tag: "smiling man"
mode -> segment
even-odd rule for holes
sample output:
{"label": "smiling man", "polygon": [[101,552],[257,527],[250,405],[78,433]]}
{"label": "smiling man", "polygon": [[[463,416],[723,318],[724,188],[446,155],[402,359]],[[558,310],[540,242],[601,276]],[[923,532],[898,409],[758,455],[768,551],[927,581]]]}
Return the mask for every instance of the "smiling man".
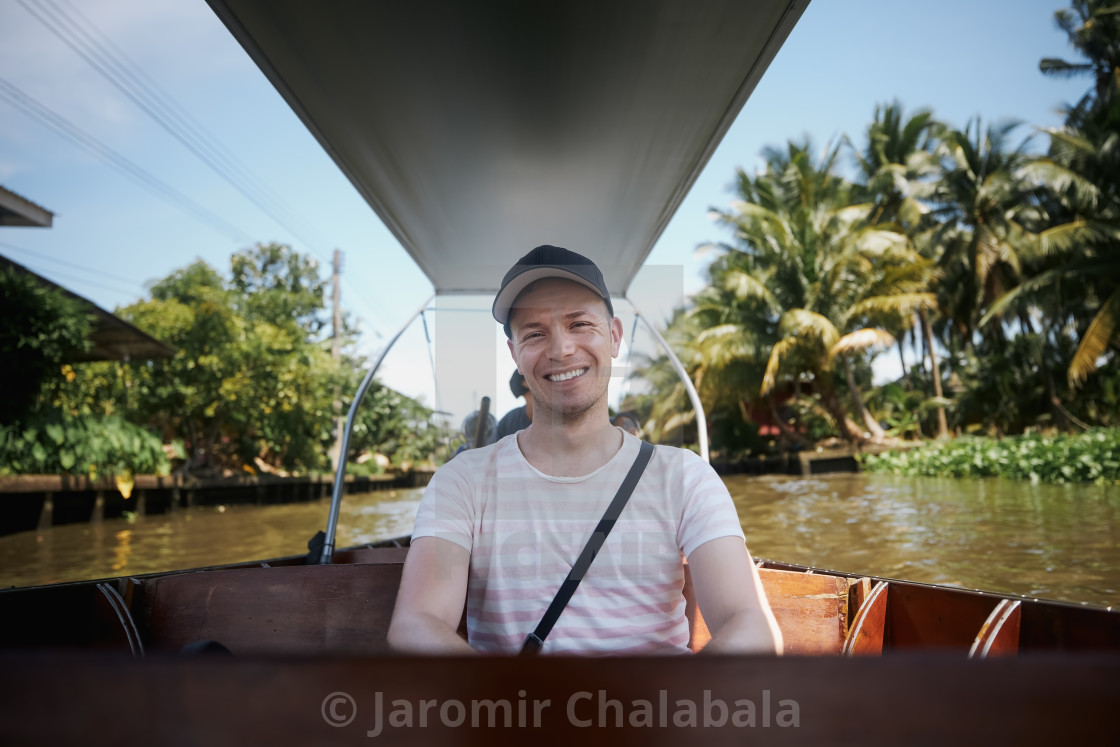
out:
{"label": "smiling man", "polygon": [[[504,327],[512,357],[534,398],[534,415],[530,426],[485,448],[465,452],[436,472],[421,502],[389,633],[390,644],[398,650],[416,653],[518,653],[548,608],[643,449],[640,440],[610,423],[607,398],[612,361],[618,354],[623,331],[599,269],[589,259],[565,249],[541,245],[527,254],[507,273],[493,304],[493,316]],[[687,653],[689,634],[682,591],[687,557],[698,603],[712,634],[707,652],[781,653],[781,637],[748,554],[735,509],[724,485],[705,462],[688,450],[656,446],[607,538],[543,643],[543,653],[584,654]],[[457,632],[466,605],[466,640]]]}

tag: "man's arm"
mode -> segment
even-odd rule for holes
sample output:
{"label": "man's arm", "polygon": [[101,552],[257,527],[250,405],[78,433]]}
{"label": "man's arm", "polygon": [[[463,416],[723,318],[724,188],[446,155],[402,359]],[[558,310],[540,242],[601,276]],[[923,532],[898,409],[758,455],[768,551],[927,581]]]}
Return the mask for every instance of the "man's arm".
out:
{"label": "man's arm", "polygon": [[712,635],[711,641],[703,648],[703,652],[720,653],[742,653],[781,654],[783,649],[782,636],[765,596],[758,574],[740,537],[728,536],[708,541],[696,548],[688,558],[697,603]]}
{"label": "man's arm", "polygon": [[406,558],[399,590],[388,634],[390,647],[398,652],[424,654],[471,654],[476,653],[457,632],[465,604],[470,554],[466,549],[451,541],[434,537],[421,537],[413,541]]}

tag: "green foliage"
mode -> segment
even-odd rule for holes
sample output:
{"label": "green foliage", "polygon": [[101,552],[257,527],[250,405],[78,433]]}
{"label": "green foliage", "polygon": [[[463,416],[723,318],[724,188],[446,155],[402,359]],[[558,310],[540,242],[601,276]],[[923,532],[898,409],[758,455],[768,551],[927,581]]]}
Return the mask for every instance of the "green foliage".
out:
{"label": "green foliage", "polygon": [[[258,460],[278,469],[303,472],[328,469],[336,415],[346,415],[345,396],[356,390],[365,362],[347,350],[353,345],[348,333],[341,361],[333,360],[323,333],[325,313],[324,288],[316,261],[279,244],[260,245],[231,257],[230,280],[200,260],[154,283],[149,298],[117,311],[120,316],[177,348],[172,359],[82,366],[59,396],[59,403],[75,414],[116,414],[188,443],[191,470],[256,468]],[[383,387],[374,387],[361,409],[351,457],[363,450],[380,451],[398,463],[425,459],[438,439],[427,425],[432,411]]]}
{"label": "green foliage", "polygon": [[[384,453],[394,465],[399,466],[427,461],[436,453],[452,434],[434,425],[432,419],[432,410],[396,391],[375,383],[367,394],[359,411],[351,436],[350,447],[350,460],[355,461],[358,455],[366,451]],[[355,384],[350,390],[357,389]]]}
{"label": "green foliage", "polygon": [[44,383],[52,377],[58,377],[61,365],[71,354],[88,349],[91,317],[85,304],[59,290],[46,285],[30,274],[6,265],[0,267],[0,310],[5,321],[0,327],[0,356],[5,368],[5,382],[0,395],[0,424],[11,424],[28,415],[34,407]]}
{"label": "green foliage", "polygon": [[[25,474],[60,474],[87,475],[92,479],[102,475],[127,476],[135,474],[170,474],[171,464],[160,437],[117,416],[71,416],[55,411],[32,418],[24,425],[0,426],[0,475]],[[177,445],[177,453],[182,453],[182,446]]]}
{"label": "green foliage", "polygon": [[[1067,112],[1066,127],[1047,130],[1051,145],[1045,157],[1033,152],[1022,126],[1010,120],[986,126],[976,117],[960,129],[938,121],[928,109],[905,115],[898,102],[877,107],[861,144],[842,138],[857,167],[851,179],[838,165],[840,146],[818,153],[800,141],[765,149],[762,172],[736,171],[734,203],[713,213],[733,238],[717,245],[708,284],[670,324],[668,338],[695,382],[712,422],[734,422],[734,412],[763,412],[792,396],[781,419],[785,443],[835,431],[850,439],[904,437],[962,432],[1007,435],[1045,427],[1069,432],[1120,424],[1120,116],[1120,11],[1112,0],[1077,0],[1054,15],[1078,58],[1042,60],[1041,72],[1059,76],[1084,75],[1093,81],[1085,97]],[[924,361],[894,388],[868,393],[867,371],[878,347],[919,335]],[[656,398],[674,398],[678,388],[664,381],[662,363],[654,360],[645,372]],[[737,438],[738,430],[712,428],[712,436]]]}
{"label": "green foliage", "polygon": [[862,462],[869,471],[908,476],[997,477],[1044,482],[1064,483],[1095,482],[1105,484],[1120,484],[1120,429],[1095,429],[1075,436],[1030,434],[996,440],[982,437],[961,437],[948,442],[929,444],[906,451],[888,452],[878,456],[865,456]]}

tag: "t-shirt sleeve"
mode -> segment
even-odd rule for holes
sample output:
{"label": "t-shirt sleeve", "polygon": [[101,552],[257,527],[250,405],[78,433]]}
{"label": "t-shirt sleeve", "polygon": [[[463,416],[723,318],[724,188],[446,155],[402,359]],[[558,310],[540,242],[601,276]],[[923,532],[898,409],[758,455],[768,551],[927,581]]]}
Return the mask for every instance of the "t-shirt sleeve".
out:
{"label": "t-shirt sleeve", "polygon": [[734,536],[746,541],[735,506],[726,487],[715,471],[702,458],[690,451],[683,450],[682,481],[684,492],[684,500],[678,532],[678,545],[687,557],[699,546],[713,539],[728,536]]}
{"label": "t-shirt sleeve", "polygon": [[460,470],[468,460],[461,455],[436,471],[425,490],[418,508],[412,538],[433,537],[449,540],[471,552],[473,548],[473,534],[474,516],[470,484]]}

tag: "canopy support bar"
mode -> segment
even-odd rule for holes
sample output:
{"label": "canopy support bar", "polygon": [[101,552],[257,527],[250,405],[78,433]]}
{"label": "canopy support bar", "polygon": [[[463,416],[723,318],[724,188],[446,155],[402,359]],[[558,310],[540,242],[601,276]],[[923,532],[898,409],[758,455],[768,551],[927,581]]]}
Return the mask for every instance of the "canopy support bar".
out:
{"label": "canopy support bar", "polygon": [[692,404],[696,418],[697,432],[701,457],[706,461],[710,461],[706,418],[704,410],[697,391],[682,364],[665,339],[658,331],[641,313],[635,305],[634,310],[636,317],[641,319],[667,354],[670,363],[685,387]]}
{"label": "canopy support bar", "polygon": [[320,560],[320,564],[332,564],[336,532],[344,486],[345,469],[350,438],[358,409],[373,381],[376,373],[390,350],[416,318],[421,315],[434,298],[434,293],[407,321],[388,343],[361,383],[350,406],[341,443],[337,469],[334,480],[331,506]]}

